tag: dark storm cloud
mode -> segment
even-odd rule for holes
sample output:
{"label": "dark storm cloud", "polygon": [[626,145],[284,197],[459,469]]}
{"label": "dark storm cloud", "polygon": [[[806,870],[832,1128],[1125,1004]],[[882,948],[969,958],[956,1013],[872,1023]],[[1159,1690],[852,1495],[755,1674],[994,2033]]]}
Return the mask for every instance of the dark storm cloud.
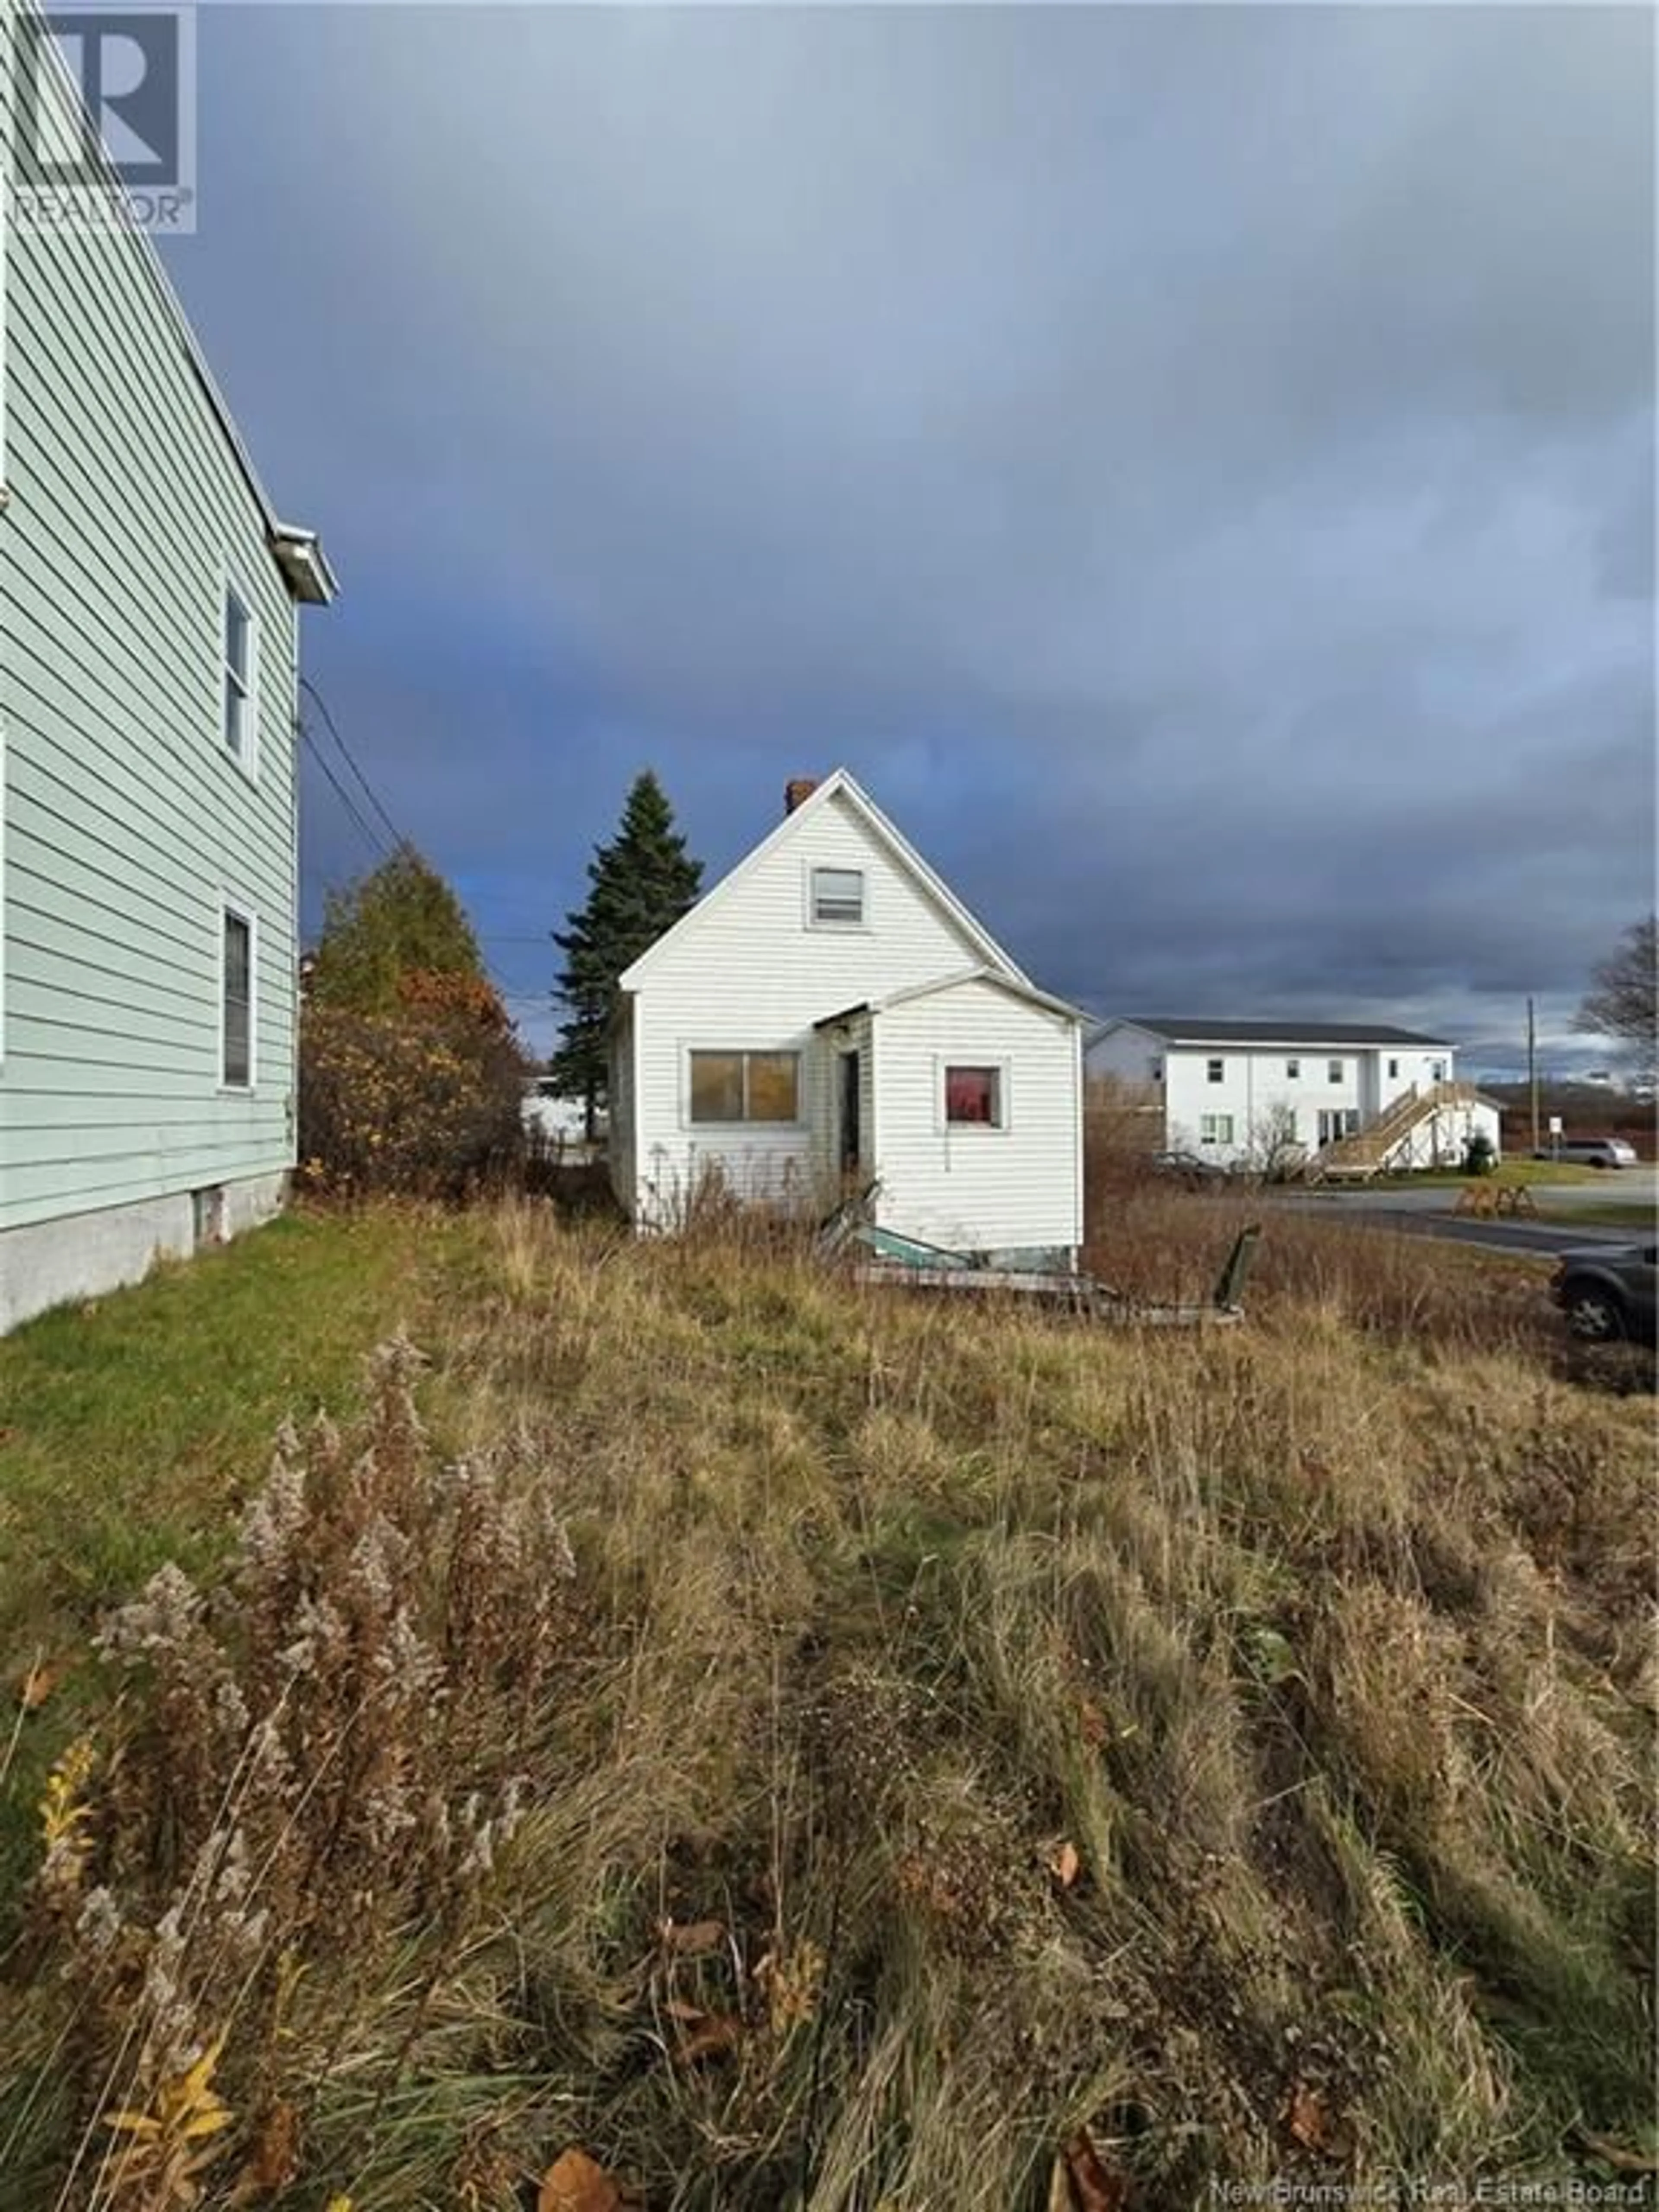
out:
{"label": "dark storm cloud", "polygon": [[[557,921],[635,765],[656,763],[710,863],[722,866],[770,823],[783,775],[846,760],[1042,980],[1101,1007],[1373,1015],[1507,1031],[1528,988],[1564,1024],[1588,966],[1652,895],[1653,25],[1644,11],[1492,8],[570,11],[340,8],[210,12],[204,32],[203,233],[173,258],[191,309],[283,502],[325,526],[348,594],[309,634],[313,669],[401,818],[502,925]],[[504,944],[501,964],[526,989],[545,963]]]}

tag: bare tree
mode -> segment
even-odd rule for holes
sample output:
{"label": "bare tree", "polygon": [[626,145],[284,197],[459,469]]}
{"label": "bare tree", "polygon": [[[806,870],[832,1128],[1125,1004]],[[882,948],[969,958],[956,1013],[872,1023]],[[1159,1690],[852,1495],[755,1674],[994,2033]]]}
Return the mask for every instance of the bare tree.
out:
{"label": "bare tree", "polygon": [[1282,1180],[1293,1166],[1305,1159],[1307,1148],[1297,1137],[1295,1109],[1285,1102],[1264,1109],[1249,1123],[1243,1163],[1249,1171],[1265,1182]]}
{"label": "bare tree", "polygon": [[1592,971],[1592,987],[1579,1006],[1575,1024],[1579,1030],[1603,1035],[1618,1042],[1644,1068],[1650,1068],[1659,1054],[1659,953],[1656,943],[1656,916],[1651,913],[1626,931],[1616,951]]}

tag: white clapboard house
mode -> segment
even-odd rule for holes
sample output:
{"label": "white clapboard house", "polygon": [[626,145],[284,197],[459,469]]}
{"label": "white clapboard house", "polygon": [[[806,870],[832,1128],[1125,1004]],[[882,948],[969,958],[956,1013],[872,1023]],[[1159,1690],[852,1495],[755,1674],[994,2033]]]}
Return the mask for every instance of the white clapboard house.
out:
{"label": "white clapboard house", "polygon": [[1082,1242],[1082,1014],[1035,986],[844,769],[821,781],[789,784],[783,817],[769,835],[623,974],[614,1030],[610,1084],[610,1160],[617,1199],[641,1228],[674,1229],[711,1187],[750,1200],[822,1215],[857,1191],[878,1226],[952,1249],[1001,1255],[1074,1254]]}
{"label": "white clapboard house", "polygon": [[1477,1131],[1498,1152],[1500,1118],[1498,1107],[1455,1076],[1454,1046],[1443,1038],[1382,1024],[1143,1017],[1108,1021],[1087,1040],[1086,1066],[1090,1079],[1109,1077],[1140,1091],[1155,1121],[1158,1145],[1228,1165],[1305,1165],[1316,1176],[1359,1177],[1392,1170],[1459,1164]]}

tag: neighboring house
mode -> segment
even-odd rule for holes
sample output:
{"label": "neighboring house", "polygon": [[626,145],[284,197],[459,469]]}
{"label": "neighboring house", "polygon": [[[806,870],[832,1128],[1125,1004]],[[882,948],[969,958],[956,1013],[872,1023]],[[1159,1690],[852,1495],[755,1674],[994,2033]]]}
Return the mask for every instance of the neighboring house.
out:
{"label": "neighboring house", "polygon": [[0,373],[0,1330],[64,1299],[94,1295],[142,1275],[157,1254],[187,1254],[277,1207],[295,1151],[296,975],[295,698],[297,606],[328,601],[333,581],[314,536],[281,524],[269,504],[149,240],[134,228],[37,230],[6,223]]}
{"label": "neighboring house", "polygon": [[610,1085],[611,1176],[621,1203],[641,1227],[673,1228],[709,1183],[747,1199],[821,1213],[848,1192],[866,1193],[872,1218],[896,1231],[957,1249],[1073,1254],[1082,1242],[1081,1014],[1035,987],[843,769],[820,783],[792,782],[780,825],[622,975]]}
{"label": "neighboring house", "polygon": [[1472,1133],[1484,1133],[1498,1154],[1501,1109],[1455,1074],[1455,1048],[1445,1040],[1382,1024],[1126,1018],[1104,1024],[1088,1041],[1085,1060],[1090,1079],[1112,1077],[1141,1091],[1156,1120],[1158,1145],[1227,1164],[1274,1165],[1304,1161],[1315,1173],[1350,1176],[1461,1162]]}
{"label": "neighboring house", "polygon": [[[586,1104],[582,1099],[562,1097],[553,1077],[544,1075],[533,1078],[527,1083],[522,1105],[522,1117],[527,1134],[546,1145],[576,1148],[586,1144]],[[596,1120],[597,1135],[603,1140],[605,1121],[602,1111]]]}

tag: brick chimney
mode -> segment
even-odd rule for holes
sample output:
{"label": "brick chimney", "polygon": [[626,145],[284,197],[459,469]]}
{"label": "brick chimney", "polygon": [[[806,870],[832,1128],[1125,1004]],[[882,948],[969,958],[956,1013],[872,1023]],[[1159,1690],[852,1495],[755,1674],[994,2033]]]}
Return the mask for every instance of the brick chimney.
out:
{"label": "brick chimney", "polygon": [[810,797],[818,786],[818,778],[794,778],[786,783],[784,795],[784,809],[786,816],[792,813]]}

